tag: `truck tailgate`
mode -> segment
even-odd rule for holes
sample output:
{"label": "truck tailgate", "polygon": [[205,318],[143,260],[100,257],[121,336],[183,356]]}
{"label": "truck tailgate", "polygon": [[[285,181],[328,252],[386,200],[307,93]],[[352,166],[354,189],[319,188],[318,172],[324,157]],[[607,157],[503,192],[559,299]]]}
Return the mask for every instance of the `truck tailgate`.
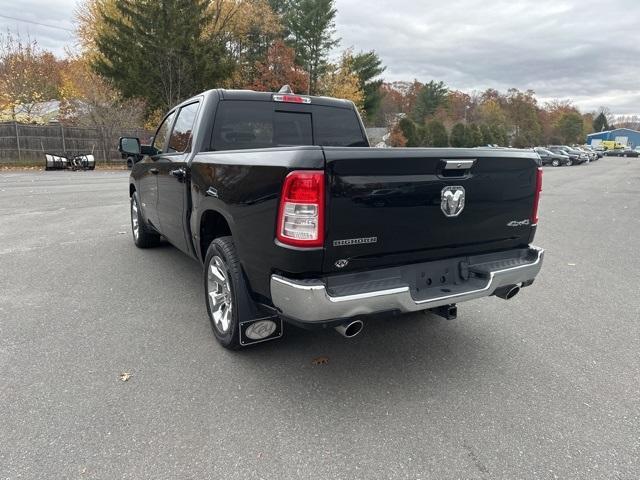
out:
{"label": "truck tailgate", "polygon": [[[516,150],[484,149],[404,149],[324,148],[328,181],[325,250],[323,270],[327,272],[366,269],[462,255],[469,255],[525,246],[531,241],[535,227],[531,223],[536,186],[538,162],[536,153]],[[446,215],[442,206],[443,197],[450,200],[445,206]],[[463,198],[464,206],[458,213]]]}

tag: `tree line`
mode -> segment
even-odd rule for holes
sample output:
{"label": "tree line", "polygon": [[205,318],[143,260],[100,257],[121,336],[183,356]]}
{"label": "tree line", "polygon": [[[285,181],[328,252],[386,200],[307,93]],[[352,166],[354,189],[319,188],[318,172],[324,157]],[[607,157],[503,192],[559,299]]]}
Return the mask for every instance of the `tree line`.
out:
{"label": "tree line", "polygon": [[412,82],[382,83],[382,102],[374,120],[379,125],[389,124],[393,126],[389,143],[394,146],[471,147],[493,144],[522,148],[539,145],[583,143],[586,134],[613,128],[612,116],[606,108],[602,107],[599,112],[581,113],[570,100],[554,100],[540,105],[532,90],[522,91],[512,88],[503,93],[491,88],[481,92],[468,93],[448,88],[443,82],[431,81],[424,84],[416,80]]}
{"label": "tree line", "polygon": [[167,109],[183,100],[206,89],[220,87],[275,91],[287,83],[295,92],[344,98],[355,102],[367,125],[389,127],[392,131],[390,143],[399,146],[472,146],[494,144],[522,147],[550,143],[580,143],[586,133],[611,128],[612,119],[608,110],[583,114],[569,101],[555,101],[540,105],[533,92],[514,89],[502,92],[491,89],[481,92],[467,93],[449,88],[443,81],[384,82],[385,65],[375,51],[354,51],[348,47],[332,62],[331,57],[341,45],[335,30],[336,7],[334,0],[119,0],[83,0],[76,9],[78,53],[60,59],[38,47],[37,42],[8,35],[0,37],[0,109],[5,117],[23,121],[37,121],[36,105],[47,100],[60,100],[60,121],[104,128],[146,126],[153,129]]}

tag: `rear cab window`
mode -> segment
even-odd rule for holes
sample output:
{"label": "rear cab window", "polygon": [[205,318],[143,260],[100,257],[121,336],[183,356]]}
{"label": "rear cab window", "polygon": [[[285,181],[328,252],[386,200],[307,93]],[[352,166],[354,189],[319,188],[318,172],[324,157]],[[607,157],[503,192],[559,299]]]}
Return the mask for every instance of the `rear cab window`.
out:
{"label": "rear cab window", "polygon": [[353,147],[358,146],[368,146],[355,111],[351,109],[317,105],[292,105],[266,101],[224,100],[219,103],[215,118],[210,150],[230,150],[312,145]]}

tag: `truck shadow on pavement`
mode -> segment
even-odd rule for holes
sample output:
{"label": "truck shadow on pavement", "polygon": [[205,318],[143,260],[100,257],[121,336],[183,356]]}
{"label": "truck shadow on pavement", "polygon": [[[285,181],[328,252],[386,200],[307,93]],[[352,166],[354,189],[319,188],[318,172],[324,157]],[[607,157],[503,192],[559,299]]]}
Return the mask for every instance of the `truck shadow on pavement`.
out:
{"label": "truck shadow on pavement", "polygon": [[458,320],[447,321],[431,313],[395,314],[381,314],[361,318],[365,324],[362,333],[351,339],[345,339],[331,328],[319,330],[307,330],[284,324],[284,338],[259,344],[236,351],[225,350],[215,340],[206,311],[201,266],[168,244],[144,254],[148,259],[167,274],[176,297],[185,297],[185,313],[171,320],[178,323],[177,330],[187,330],[197,323],[202,348],[211,352],[201,366],[204,370],[211,369],[213,379],[218,370],[231,368],[235,375],[257,388],[282,391],[311,392],[321,388],[340,388],[359,391],[382,392],[394,388],[423,391],[427,385],[448,382],[468,386],[488,372],[498,372],[507,362],[503,336],[495,328],[485,329],[487,317],[471,306],[460,309]]}

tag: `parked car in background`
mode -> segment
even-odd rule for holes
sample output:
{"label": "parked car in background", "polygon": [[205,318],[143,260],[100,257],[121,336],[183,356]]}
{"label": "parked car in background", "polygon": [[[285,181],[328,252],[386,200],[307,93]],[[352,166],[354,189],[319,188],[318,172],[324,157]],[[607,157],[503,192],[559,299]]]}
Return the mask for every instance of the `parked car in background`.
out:
{"label": "parked car in background", "polygon": [[587,150],[588,151],[592,152],[596,155],[596,159],[602,158],[603,154],[603,150],[598,150],[595,148],[588,145],[583,145],[583,148]]}
{"label": "parked car in background", "polygon": [[598,159],[599,158],[597,154],[597,153],[588,149],[583,146],[575,146],[571,148],[573,148],[587,154],[589,161],[594,161]]}
{"label": "parked car in background", "polygon": [[640,156],[640,152],[636,151],[637,150],[625,149],[611,149],[613,150],[608,150],[604,152],[605,157],[606,156],[610,156],[629,157],[636,157]]}
{"label": "parked car in background", "polygon": [[550,165],[556,167],[563,165],[571,165],[572,163],[568,155],[553,152],[545,148],[541,147],[537,147],[533,149],[539,156],[543,165]]}
{"label": "parked car in background", "polygon": [[565,145],[561,145],[560,148],[565,152],[568,154],[574,154],[578,156],[577,160],[573,162],[575,163],[588,163],[590,159],[589,160],[589,155],[581,150]]}
{"label": "parked car in background", "polygon": [[554,153],[564,155],[569,157],[569,162],[565,165],[570,166],[576,164],[581,163],[580,159],[580,155],[577,151],[572,153],[565,151],[564,147],[555,145],[546,147],[546,149]]}
{"label": "parked car in background", "polygon": [[574,152],[578,154],[578,162],[581,163],[587,163],[591,160],[590,159],[589,155],[585,152],[581,150],[574,147],[566,146],[562,146],[565,152],[571,153]]}

